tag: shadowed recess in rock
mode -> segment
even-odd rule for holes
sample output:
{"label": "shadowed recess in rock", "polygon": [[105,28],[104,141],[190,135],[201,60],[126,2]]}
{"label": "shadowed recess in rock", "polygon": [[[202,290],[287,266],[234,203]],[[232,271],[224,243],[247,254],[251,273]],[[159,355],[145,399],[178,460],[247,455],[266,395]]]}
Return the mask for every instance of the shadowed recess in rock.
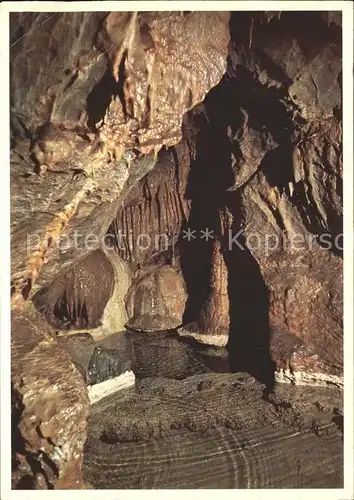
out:
{"label": "shadowed recess in rock", "polygon": [[[229,365],[232,371],[247,371],[266,383],[268,389],[272,388],[274,367],[271,361],[269,349],[270,341],[268,313],[268,291],[257,262],[248,250],[243,237],[237,242],[244,247],[243,251],[236,243],[230,245],[229,234],[236,235],[240,229],[242,211],[239,192],[228,192],[228,188],[234,185],[236,176],[231,160],[232,154],[226,130],[230,124],[236,126],[230,113],[227,100],[220,99],[222,83],[218,88],[211,92],[205,102],[209,117],[212,117],[209,125],[198,136],[196,161],[192,163],[186,192],[186,196],[191,199],[191,210],[189,219],[185,225],[199,232],[208,228],[214,232],[211,241],[206,241],[197,236],[195,240],[183,243],[181,255],[181,264],[188,292],[188,298],[184,316],[184,323],[195,320],[201,333],[228,336]],[[210,300],[214,294],[219,300]],[[215,282],[219,285],[216,291]],[[224,272],[220,270],[226,265]],[[221,298],[224,290],[225,297]]]}
{"label": "shadowed recess in rock", "polygon": [[[213,274],[213,265],[219,253],[218,244],[213,242],[214,238],[219,238],[222,231],[220,224],[220,210],[224,205],[225,190],[234,184],[234,174],[231,164],[231,150],[226,131],[228,122],[225,116],[225,108],[219,101],[217,104],[206,97],[206,109],[211,118],[210,125],[204,124],[198,135],[196,145],[196,156],[190,167],[185,194],[191,205],[189,216],[182,228],[187,231],[191,230],[194,235],[190,238],[185,238],[181,247],[181,266],[187,288],[188,298],[184,315],[184,323],[198,320],[200,312],[213,294],[213,278],[217,279]],[[207,229],[211,231],[212,238],[202,238],[203,232]],[[214,324],[210,324],[207,328],[208,333],[212,333]],[[217,262],[218,269],[221,262]]]}
{"label": "shadowed recess in rock", "polygon": [[108,107],[113,96],[117,95],[118,91],[118,86],[109,70],[107,70],[100,81],[96,84],[90,93],[87,98],[87,108],[88,120],[87,124],[91,131],[96,131],[96,124],[103,120]]}
{"label": "shadowed recess in rock", "polygon": [[[11,15],[11,226],[13,442],[13,486],[19,489],[83,488],[82,463],[89,483],[96,488],[338,488],[343,486],[343,418],[341,389],[343,382],[343,264],[341,248],[343,202],[342,107],[342,32],[340,11],[332,12],[185,12],[16,13]],[[109,381],[127,371],[135,373],[135,385],[92,403],[87,427],[89,398],[86,385]],[[107,236],[112,248],[90,253],[84,242],[88,235]],[[55,243],[59,237],[71,242],[79,231],[81,240],[62,251]],[[28,234],[40,236],[29,248]]]}
{"label": "shadowed recess in rock", "polygon": [[269,304],[268,291],[261,274],[258,264],[247,249],[244,251],[235,249],[231,252],[226,252],[225,260],[228,271],[228,288],[230,307],[230,327],[228,345],[230,367],[232,371],[247,371],[266,384],[268,390],[273,389],[275,364],[271,361],[270,352],[270,334],[268,314]]}
{"label": "shadowed recess in rock", "polygon": [[42,289],[32,298],[37,309],[44,313],[49,323],[53,326],[61,329],[94,328],[99,326],[106,305],[113,292],[114,284],[114,273],[112,265],[101,250],[96,250],[87,257],[70,268],[68,272],[58,278],[47,288]]}

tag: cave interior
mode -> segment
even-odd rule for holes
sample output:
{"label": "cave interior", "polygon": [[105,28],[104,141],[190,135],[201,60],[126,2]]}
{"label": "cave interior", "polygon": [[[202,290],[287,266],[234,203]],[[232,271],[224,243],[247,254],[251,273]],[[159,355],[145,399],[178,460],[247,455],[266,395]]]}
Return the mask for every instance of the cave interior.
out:
{"label": "cave interior", "polygon": [[[34,381],[43,377],[33,365],[24,365],[22,351],[50,340],[54,357],[57,348],[73,369],[64,406],[77,407],[78,421],[87,422],[87,402],[73,403],[75,393],[133,370],[140,394],[147,379],[182,383],[191,377],[217,374],[246,374],[260,384],[260,397],[278,411],[293,411],[292,403],[279,403],[274,396],[276,381],[342,387],[342,256],[342,161],[341,138],[342,110],[341,23],[340,12],[233,12],[220,15],[209,13],[226,31],[213,46],[203,30],[194,63],[203,65],[204,50],[216,51],[215,62],[207,56],[200,83],[182,93],[178,74],[170,82],[168,70],[159,80],[140,65],[140,43],[147,56],[164,48],[158,44],[164,14],[146,13],[137,18],[124,13],[65,14],[50,18],[41,35],[33,27],[45,14],[19,13],[11,17],[11,133],[12,247],[13,263],[12,282],[14,358],[13,409],[14,487],[18,489],[80,487],[85,423],[80,424],[81,447],[71,476],[56,454],[56,430],[40,428],[55,417],[42,412],[33,437],[26,411],[37,413],[44,401],[22,404],[26,389],[18,382],[26,369]],[[38,63],[33,55],[33,68],[22,66],[22,49],[30,59],[27,44],[32,43],[39,55],[49,53],[53,72],[64,63],[68,66],[59,79],[33,75]],[[104,417],[100,414],[100,443],[109,446],[146,438],[139,426],[138,437],[108,423],[102,432]],[[20,250],[27,232],[45,234],[45,242],[26,257]],[[172,13],[172,21],[194,31],[203,13]],[[73,40],[82,45],[76,69],[68,45]],[[90,66],[92,43],[107,55]],[[68,40],[59,51],[56,25],[67,31]],[[145,72],[148,79],[145,110],[139,100]],[[289,242],[295,235],[312,245],[294,249]],[[59,366],[52,371],[50,353],[47,364],[54,382],[62,377]],[[196,42],[192,35],[181,46],[187,54]],[[104,487],[88,464],[89,482]],[[57,236],[68,236],[67,246],[55,246]],[[136,47],[127,41],[137,23]],[[337,426],[342,411],[337,409],[331,423]],[[90,457],[93,432],[89,433],[86,449]],[[67,216],[58,234],[52,227]],[[30,102],[38,95],[43,97],[37,108]],[[79,193],[82,204],[70,212]],[[160,118],[162,134],[152,128]],[[102,172],[92,173],[96,164],[103,164]],[[218,74],[215,80],[204,77],[207,72]],[[116,41],[107,48],[105,35]],[[29,97],[23,96],[25,82],[29,86]],[[27,31],[29,40],[18,42]],[[156,103],[161,92],[160,113]],[[106,31],[97,35],[104,22]],[[71,243],[76,230],[78,239]]]}

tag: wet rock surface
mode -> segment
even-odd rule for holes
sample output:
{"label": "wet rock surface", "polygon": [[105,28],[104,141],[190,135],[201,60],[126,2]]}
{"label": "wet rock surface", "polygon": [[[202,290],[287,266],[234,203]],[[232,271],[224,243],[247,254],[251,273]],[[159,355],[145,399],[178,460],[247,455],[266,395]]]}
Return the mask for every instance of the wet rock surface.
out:
{"label": "wet rock surface", "polygon": [[[343,483],[343,393],[335,388],[276,385],[272,392],[248,373],[231,373],[227,349],[203,346],[192,340],[186,341],[171,333],[128,333],[110,336],[97,344],[91,365],[100,351],[113,356],[118,364],[124,359],[129,360],[136,377],[135,387],[122,389],[90,406],[88,433],[84,454],[84,480],[94,489],[117,488],[129,489],[142,488],[341,488]],[[101,375],[110,373],[106,359],[100,358]]]}
{"label": "wet rock surface", "polygon": [[125,334],[120,332],[119,334],[113,335],[102,341],[96,342],[92,336],[88,333],[79,333],[61,337],[56,337],[58,341],[69,354],[72,360],[78,368],[85,381],[86,385],[93,385],[118,376],[131,369],[132,365],[132,348],[130,340]]}
{"label": "wet rock surface", "polygon": [[[186,16],[166,13],[133,15],[114,13],[21,13],[11,14],[11,211],[12,215],[11,268],[11,290],[14,313],[29,298],[43,287],[47,287],[98,248],[122,201],[129,191],[156,163],[154,155],[134,154],[131,159],[122,158],[123,150],[137,146],[146,153],[159,150],[163,144],[176,144],[181,136],[180,128],[183,113],[203,99],[211,86],[217,84],[226,68],[227,47],[229,39],[228,22],[229,14],[191,13]],[[68,457],[59,455],[53,472],[32,484],[34,488],[53,487],[80,487],[82,451],[86,425],[85,412],[87,397],[81,376],[66,356],[62,367],[56,358],[57,345],[55,339],[46,352],[48,363],[56,366],[55,371],[60,379],[65,378],[68,363],[74,373],[60,391],[64,406],[53,407],[49,394],[57,381],[41,371],[41,350],[35,350],[33,344],[46,345],[47,335],[38,328],[36,340],[32,342],[24,324],[12,321],[19,344],[33,355],[33,365],[14,363],[14,377],[19,380],[27,376],[22,370],[33,370],[36,365],[38,383],[42,384],[38,404],[29,405],[31,415],[41,411],[41,407],[52,409],[53,419],[60,418],[64,427],[58,426],[55,432],[66,434],[68,428]],[[14,483],[18,485],[25,476],[31,484],[35,475],[30,465],[24,472],[18,464],[14,466]],[[190,31],[189,43],[196,41],[199,49],[189,52],[196,55],[197,60],[187,59],[183,43],[179,43]],[[171,94],[165,80],[155,81],[161,71],[171,73],[179,91]],[[26,461],[32,453],[35,461],[41,462],[41,438],[29,444]],[[32,427],[25,412],[19,414],[20,425]],[[204,41],[195,28],[197,22],[206,26]],[[75,390],[70,397],[66,391],[70,384],[80,386],[82,393]],[[126,75],[116,84],[117,64]],[[97,241],[89,250],[84,243],[87,236]],[[72,421],[68,426],[60,411],[72,414]],[[97,325],[101,311],[94,311],[93,325]],[[71,426],[77,426],[78,436],[70,435]],[[139,104],[138,108],[128,109],[134,99]],[[75,465],[71,459],[71,447],[75,448]],[[199,71],[199,80],[191,79],[194,71]],[[158,48],[155,44],[162,37],[165,43]],[[71,467],[72,477],[65,473],[67,466]],[[160,71],[154,73],[155,57]],[[13,357],[18,356],[15,345],[12,350]],[[178,112],[174,101],[178,94]],[[57,244],[64,237],[65,246]],[[17,394],[22,401],[22,391]],[[53,444],[58,441],[53,434]],[[143,57],[136,60],[137,53]],[[130,36],[133,32],[135,44]]]}
{"label": "wet rock surface", "polygon": [[13,312],[11,343],[12,352],[11,379],[14,407],[12,426],[13,438],[13,471],[12,484],[14,489],[52,489],[54,485],[59,489],[68,488],[78,489],[83,488],[82,463],[82,448],[86,438],[88,406],[88,398],[84,381],[68,354],[57,342],[53,332],[49,327],[44,325],[40,315],[32,308],[24,307]]}
{"label": "wet rock surface", "polygon": [[[186,115],[184,122],[184,143],[180,150],[176,146],[172,155],[178,162],[178,169],[166,158],[166,171],[151,172],[137,187],[133,197],[114,222],[113,233],[130,228],[134,239],[141,231],[153,236],[158,230],[171,235],[169,223],[182,230],[178,244],[178,257],[188,296],[182,322],[184,331],[204,342],[204,335],[210,336],[210,343],[228,344],[235,353],[235,365],[239,366],[239,359],[252,358],[252,365],[266,364],[268,371],[289,368],[300,374],[307,371],[341,378],[343,373],[342,226],[341,36],[337,22],[311,14],[287,13],[271,16],[261,14],[233,13],[230,22],[231,40],[227,72],[218,86],[210,91],[203,103]],[[139,254],[135,247],[128,245],[117,250],[127,261],[144,267],[151,258],[151,249]],[[302,15],[305,25],[314,25],[313,42],[296,27]],[[288,348],[288,338],[297,338],[297,348]],[[326,79],[328,95],[320,82],[320,75]],[[205,237],[205,230],[211,231],[216,243]],[[189,239],[183,231],[193,232]]]}
{"label": "wet rock surface", "polygon": [[184,310],[187,297],[185,284],[181,271],[170,266],[151,267],[142,270],[135,279],[132,285],[128,291],[125,299],[129,320],[126,327],[139,331],[153,332],[160,330],[174,329],[182,323]]}
{"label": "wet rock surface", "polygon": [[87,381],[88,385],[96,384],[104,381],[105,380],[119,376],[130,368],[130,363],[125,363],[125,367],[120,357],[120,352],[117,350],[108,350],[96,347],[90,360],[87,373]]}
{"label": "wet rock surface", "polygon": [[[158,150],[163,144],[174,145],[181,139],[180,129],[182,114],[203,100],[206,91],[217,84],[225,71],[229,36],[228,24],[230,15],[228,12],[186,12],[122,13],[113,12],[109,14],[105,20],[101,36],[112,70],[113,77],[118,81],[123,71],[125,76],[125,81],[120,91],[125,102],[124,107],[119,100],[112,101],[109,105],[101,132],[104,137],[119,137],[122,129],[124,140],[128,142],[135,139],[142,151],[149,152],[157,146]],[[166,77],[174,84],[166,86]],[[197,36],[198,31],[203,32],[203,37]],[[182,46],[187,52],[181,51]]]}
{"label": "wet rock surface", "polygon": [[[72,244],[63,255],[52,244],[58,236],[65,234],[71,241],[73,229],[78,230],[83,238],[89,233],[99,238],[103,237],[118,208],[122,191],[130,179],[130,187],[153,166],[152,161],[145,170],[142,163],[134,175],[120,159],[124,150],[136,148],[146,154],[160,149],[165,144],[177,144],[181,138],[182,114],[201,101],[210,88],[218,83],[225,71],[229,37],[229,13],[55,13],[51,15],[17,13],[11,14],[11,105],[13,142],[12,169],[12,210],[19,225],[13,236],[12,248],[16,257],[12,262],[12,276],[14,289],[21,294],[29,279],[32,286],[45,262],[53,280],[60,259],[60,271],[73,263]],[[35,233],[37,239],[29,257],[22,248],[28,232]],[[33,208],[33,199],[42,199],[44,204]],[[23,92],[20,82],[30,82],[30,88]],[[204,27],[204,37],[196,36],[200,25]],[[186,58],[185,43],[194,47]],[[81,255],[75,254],[75,260],[86,255],[84,250]],[[62,33],[67,33],[63,44]],[[97,206],[101,214],[97,218]]]}
{"label": "wet rock surface", "polygon": [[[262,351],[280,370],[284,363],[299,373],[305,371],[343,377],[342,226],[341,40],[337,24],[319,16],[288,12],[269,17],[262,14],[233,13],[230,22],[231,34],[228,69],[220,84],[210,92],[204,101],[204,117],[197,128],[194,158],[191,162],[185,196],[189,199],[191,208],[185,227],[191,229],[196,237],[183,243],[181,262],[188,293],[188,310],[185,314],[185,321],[193,324],[186,330],[199,330],[198,322],[204,322],[203,329],[212,335],[224,315],[229,347],[235,351],[235,366],[243,359],[252,358],[255,366]],[[227,294],[214,308],[210,283],[213,273],[213,244],[199,235],[208,228],[220,242],[226,269],[222,274],[223,263],[219,265],[217,285],[221,289],[226,274]],[[287,346],[287,336],[295,336],[302,347],[289,354]],[[310,41],[296,25],[300,18],[314,31]],[[320,74],[325,78],[327,91],[319,82]],[[265,359],[262,363],[268,364],[271,371],[271,361]]]}
{"label": "wet rock surface", "polygon": [[151,333],[147,337],[134,333],[129,334],[129,338],[132,346],[132,368],[137,379],[143,379],[151,377],[161,377],[173,379],[182,379],[190,375],[198,373],[204,373],[210,371],[208,367],[204,364],[197,351],[180,339],[176,332],[171,332],[164,335],[159,332]]}
{"label": "wet rock surface", "polygon": [[112,295],[115,281],[113,267],[101,250],[96,250],[88,255],[85,259],[71,268],[68,272],[58,278],[47,288],[43,288],[32,300],[38,310],[44,313],[49,324],[60,329],[96,328],[100,323],[108,301]]}
{"label": "wet rock surface", "polygon": [[90,334],[86,333],[70,335],[63,337],[57,337],[58,342],[70,355],[72,359],[76,364],[80,365],[83,370],[87,371],[93,354],[95,350],[96,345],[94,339]]}
{"label": "wet rock surface", "polygon": [[132,274],[128,265],[114,252],[112,248],[108,249],[106,247],[105,252],[114,269],[114,288],[113,293],[104,310],[102,321],[102,325],[95,331],[95,337],[105,337],[118,332],[122,332],[126,329],[124,326],[128,318],[125,301],[125,297],[131,284],[131,278]]}
{"label": "wet rock surface", "polygon": [[[108,399],[92,411],[85,469],[95,487],[339,487],[342,483],[342,408],[335,389],[295,389],[265,401],[277,370],[342,381],[343,370],[342,182],[341,21],[339,13],[303,12],[262,12],[82,13],[18,13],[11,15],[11,265],[14,446],[13,483],[15,488],[80,488],[83,484],[81,466],[88,402],[84,380],[90,368],[93,381],[112,376],[131,362],[137,373],[137,387]],[[150,341],[137,337],[129,342],[133,353],[124,357],[117,342],[93,346],[91,340],[69,340],[66,352],[47,323],[65,326],[49,319],[66,294],[66,317],[72,328],[102,327],[102,336],[123,329],[128,317]],[[119,229],[155,236],[156,232],[167,233],[167,251],[141,250],[129,242],[105,254],[114,270],[114,284],[104,269],[84,291],[88,275],[79,266],[100,251],[108,232],[114,245]],[[178,326],[180,318],[204,336],[227,339],[227,355],[216,355],[181,339],[166,338],[169,328]],[[35,312],[29,299],[50,289],[55,290],[45,316]],[[158,267],[181,270],[180,279],[158,280]],[[177,289],[183,280],[186,292],[173,300],[168,280]],[[240,233],[239,245],[230,245],[230,233]],[[129,311],[125,311],[125,292],[132,289]],[[243,380],[227,371],[251,373]],[[207,229],[213,232],[212,241],[201,235]],[[172,148],[154,155],[164,144]],[[194,237],[185,238],[185,230],[194,231]]]}
{"label": "wet rock surface", "polygon": [[[140,268],[154,263],[154,259],[161,257],[164,253],[167,258],[163,263],[170,264],[178,251],[178,237],[189,212],[188,200],[184,196],[186,188],[191,155],[193,154],[188,146],[187,140],[183,139],[176,147],[161,151],[158,163],[129,193],[109,228],[108,231],[118,255],[126,261]],[[186,134],[185,125],[182,131]]]}
{"label": "wet rock surface", "polygon": [[264,386],[247,374],[219,374],[209,372],[178,380],[151,377],[142,379],[135,388],[120,391],[91,407],[89,419],[89,435],[85,447],[84,477],[96,488],[117,487],[126,489],[143,488],[267,488],[341,487],[343,483],[342,468],[342,433],[335,416],[341,412],[341,394],[338,390],[279,387],[275,394],[265,398]]}
{"label": "wet rock surface", "polygon": [[127,371],[132,370],[138,380],[151,377],[162,377],[174,379],[183,379],[191,375],[213,371],[220,372],[230,372],[227,349],[204,346],[192,340],[181,338],[175,330],[166,331],[144,332],[139,333],[127,330],[110,336],[100,341],[95,341],[91,335],[87,333],[58,337],[58,341],[67,352],[82,374],[87,385],[93,385],[118,376]]}

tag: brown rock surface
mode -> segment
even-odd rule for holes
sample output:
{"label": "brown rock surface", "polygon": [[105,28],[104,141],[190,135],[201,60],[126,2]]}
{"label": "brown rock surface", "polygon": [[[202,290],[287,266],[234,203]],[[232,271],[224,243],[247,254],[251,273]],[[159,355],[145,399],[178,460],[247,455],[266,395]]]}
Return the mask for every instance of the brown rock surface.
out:
{"label": "brown rock surface", "polygon": [[46,326],[38,313],[31,307],[26,306],[13,312],[11,344],[12,350],[11,378],[13,397],[16,402],[13,414],[13,457],[14,463],[13,488],[22,489],[83,488],[82,469],[82,448],[86,438],[87,426],[86,420],[88,413],[88,398],[84,381],[72,362],[69,356],[57,342],[50,329]]}
{"label": "brown rock surface", "polygon": [[187,143],[183,140],[174,150],[162,151],[155,168],[148,173],[128,194],[108,230],[118,254],[127,262],[137,264],[141,266],[151,263],[155,256],[169,250],[173,252],[183,225],[189,215],[189,205],[184,196],[186,188],[191,153]]}
{"label": "brown rock surface", "polygon": [[[258,263],[269,294],[269,319],[273,334],[271,343],[277,346],[273,352],[277,361],[280,347],[278,336],[289,333],[295,335],[304,342],[308,350],[312,352],[311,356],[297,354],[287,361],[287,367],[299,371],[310,370],[341,375],[343,363],[343,300],[342,296],[343,274],[341,251],[342,241],[340,237],[341,227],[340,204],[339,197],[341,193],[336,186],[340,179],[340,171],[332,174],[330,169],[323,170],[320,163],[308,151],[308,156],[302,155],[308,166],[307,173],[290,187],[285,189],[270,184],[267,176],[260,172],[243,189],[241,199],[243,216],[243,236],[254,257]],[[341,162],[327,156],[323,161],[330,162],[331,168],[340,168]],[[316,148],[316,155],[326,155],[324,146]],[[298,162],[294,161],[294,176],[298,175]],[[331,141],[336,141],[336,136],[332,136]],[[322,175],[326,176],[325,184]],[[325,191],[323,185],[328,185]],[[304,193],[308,193],[309,199]]]}
{"label": "brown rock surface", "polygon": [[86,333],[77,333],[72,335],[57,337],[58,343],[70,354],[71,358],[86,379],[86,373],[88,369],[90,362],[96,346],[96,344],[93,338],[90,334]]}
{"label": "brown rock surface", "polygon": [[[180,380],[153,377],[143,380],[135,391],[114,394],[92,407],[89,419],[89,434],[85,449],[84,475],[95,488],[104,489],[110,487],[133,489],[195,489],[232,488],[241,489],[292,488],[341,488],[343,484],[342,462],[343,458],[343,437],[340,423],[343,415],[341,393],[338,389],[290,388],[282,384],[267,402],[262,396],[263,387],[246,373],[230,374],[212,373],[199,374]],[[175,361],[170,370],[172,375],[176,365]]]}
{"label": "brown rock surface", "polygon": [[[130,169],[125,162],[118,161],[125,148],[136,148],[146,152],[159,149],[165,144],[176,144],[180,139],[183,113],[202,100],[210,88],[218,83],[226,68],[227,49],[229,38],[227,13],[160,13],[109,13],[56,13],[45,18],[45,14],[12,14],[11,85],[11,109],[15,149],[12,158],[12,210],[14,217],[12,244],[13,251],[12,274],[14,290],[28,294],[45,263],[52,276],[60,271],[57,265],[59,258],[61,270],[72,263],[74,249],[76,260],[85,256],[85,250],[78,251],[72,242],[74,230],[78,233],[80,242],[89,234],[97,239],[103,238],[126,189],[151,169],[155,162],[143,159],[137,168]],[[110,67],[115,77],[116,66],[124,55],[123,72],[117,84],[110,73],[104,55],[113,63]],[[69,239],[65,252],[59,252],[54,244],[59,236]],[[29,234],[36,238],[29,251],[25,242]],[[19,82],[30,81],[30,90],[23,92]],[[30,148],[36,157],[35,171],[29,155]],[[186,44],[194,46],[186,58]],[[44,204],[34,207],[33,200],[41,200]],[[49,275],[42,271],[42,284]],[[150,111],[156,115],[146,121]],[[95,126],[104,118],[101,129]],[[201,38],[199,26],[205,28]],[[133,101],[137,107],[130,109]]]}
{"label": "brown rock surface", "polygon": [[[121,86],[123,104],[117,100],[111,101],[99,134],[108,142],[117,141],[138,147],[143,152],[160,149],[163,144],[174,145],[182,138],[180,129],[184,112],[189,110],[204,99],[207,91],[219,82],[226,69],[226,61],[229,38],[229,13],[215,12],[181,12],[123,13],[114,12],[109,14],[105,20],[101,43],[107,53],[113,76]],[[124,74],[124,82],[119,81]]]}
{"label": "brown rock surface", "polygon": [[[230,309],[230,343],[247,352],[257,350],[269,352],[279,368],[287,367],[294,371],[331,374],[340,378],[343,372],[342,174],[343,170],[341,116],[341,33],[336,24],[312,13],[283,13],[266,17],[261,13],[233,13],[231,20],[231,40],[227,73],[220,84],[210,92],[204,102],[205,118],[196,135],[196,160],[191,164],[187,195],[191,201],[191,214],[186,225],[194,229],[213,228],[218,235],[218,215],[225,207],[230,216],[222,224],[224,256],[227,268]],[[198,241],[188,253],[193,264],[185,277],[189,295],[204,296],[199,302],[204,303],[208,284],[207,272],[197,272],[197,266],[206,269],[210,264],[210,251]],[[203,282],[202,291],[193,289],[195,281]],[[300,24],[311,29],[311,39],[305,34]],[[198,311],[200,306],[196,299],[193,310]]]}
{"label": "brown rock surface", "polygon": [[43,311],[49,324],[60,329],[81,329],[86,328],[91,329],[99,326],[107,303],[112,295],[115,283],[115,277],[113,268],[110,262],[101,250],[96,250],[80,262],[71,267],[65,274],[57,278],[47,289],[43,288],[33,299],[39,310]]}
{"label": "brown rock surface", "polygon": [[134,281],[129,290],[126,297],[126,305],[129,319],[128,326],[137,330],[148,331],[167,330],[175,328],[181,324],[186,302],[186,294],[184,281],[180,272],[172,267],[166,266],[158,268],[153,268],[144,272],[142,276]]}
{"label": "brown rock surface", "polygon": [[[84,381],[43,320],[27,300],[42,289],[56,289],[56,300],[69,287],[70,303],[76,303],[86,278],[75,274],[71,283],[65,280],[87,258],[103,248],[108,231],[116,239],[119,228],[133,235],[167,233],[169,248],[167,255],[129,244],[105,253],[114,269],[114,289],[104,270],[84,301],[94,300],[90,311],[95,327],[102,319],[110,333],[124,323],[123,294],[133,280],[127,299],[129,315],[141,329],[167,328],[194,321],[205,336],[229,332],[229,361],[235,371],[241,371],[239,360],[259,365],[260,355],[274,362],[278,369],[329,377],[327,381],[341,380],[343,363],[342,259],[341,240],[342,227],[341,20],[337,14],[313,12],[249,13],[189,12],[113,13],[17,13],[11,15],[11,194],[12,373],[15,456],[13,471],[14,488],[77,488],[83,485],[81,468],[83,445],[86,435],[87,397]],[[201,240],[200,230],[213,229],[216,244]],[[187,242],[180,232],[189,228],[197,232],[196,241]],[[229,242],[230,230],[234,236],[241,230],[240,247]],[[185,369],[184,348],[179,344],[182,362],[177,371]],[[312,468],[313,484],[323,484]],[[182,274],[172,268],[176,256]],[[280,484],[288,486],[293,478],[287,476]],[[155,154],[163,145],[174,146],[168,150]],[[317,441],[319,452],[331,453]],[[136,349],[146,358],[143,346]],[[232,353],[239,359],[233,366]],[[244,484],[269,485],[250,481]]]}
{"label": "brown rock surface", "polygon": [[228,271],[222,254],[220,241],[216,240],[212,245],[211,262],[208,291],[208,295],[201,307],[197,322],[185,327],[183,331],[204,335],[229,337],[230,323],[228,285]]}
{"label": "brown rock surface", "polygon": [[[165,145],[179,142],[183,113],[202,100],[211,87],[217,84],[225,71],[229,36],[227,13],[147,13],[133,14],[76,12],[72,13],[11,13],[11,69],[11,285],[13,316],[13,376],[16,400],[25,409],[16,413],[22,441],[27,443],[22,466],[14,465],[14,485],[38,488],[81,487],[82,448],[85,437],[87,395],[81,376],[49,333],[41,318],[22,302],[44,287],[50,287],[92,252],[99,249],[118,208],[129,191],[156,163],[154,154],[142,156],[142,152],[155,152]],[[31,419],[36,413],[44,432]],[[136,150],[122,157],[124,150],[132,148]],[[96,320],[102,311],[91,311]],[[29,392],[37,385],[40,393]],[[76,285],[71,289],[76,298],[77,289]],[[45,445],[44,456],[40,448]],[[204,28],[202,37],[199,25]],[[20,387],[22,378],[26,384]]]}

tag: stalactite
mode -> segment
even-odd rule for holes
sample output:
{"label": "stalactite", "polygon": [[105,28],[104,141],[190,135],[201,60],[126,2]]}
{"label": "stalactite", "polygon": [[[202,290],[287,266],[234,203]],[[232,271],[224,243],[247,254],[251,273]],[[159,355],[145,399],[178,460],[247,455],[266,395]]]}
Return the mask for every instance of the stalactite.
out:
{"label": "stalactite", "polygon": [[[190,206],[184,196],[190,164],[182,165],[176,163],[173,154],[178,158],[178,154],[170,151],[165,151],[154,170],[149,173],[132,192],[131,197],[126,198],[126,205],[122,206],[116,217],[112,222],[109,231],[117,241],[120,230],[127,235],[124,241],[124,245],[119,247],[115,244],[119,256],[128,262],[133,262],[142,265],[165,248],[157,249],[155,243],[156,238],[168,238],[170,247],[172,243],[172,236],[178,236],[181,230],[182,225],[188,217]],[[138,236],[144,234],[152,241],[148,249],[138,248],[136,244]],[[147,245],[147,241],[142,244]]]}
{"label": "stalactite", "polygon": [[38,292],[33,299],[35,306],[45,314],[49,323],[58,328],[94,328],[98,326],[107,303],[113,292],[114,284],[114,275],[112,266],[101,250],[96,250],[83,260],[76,264],[63,275],[57,278],[45,291]]}

